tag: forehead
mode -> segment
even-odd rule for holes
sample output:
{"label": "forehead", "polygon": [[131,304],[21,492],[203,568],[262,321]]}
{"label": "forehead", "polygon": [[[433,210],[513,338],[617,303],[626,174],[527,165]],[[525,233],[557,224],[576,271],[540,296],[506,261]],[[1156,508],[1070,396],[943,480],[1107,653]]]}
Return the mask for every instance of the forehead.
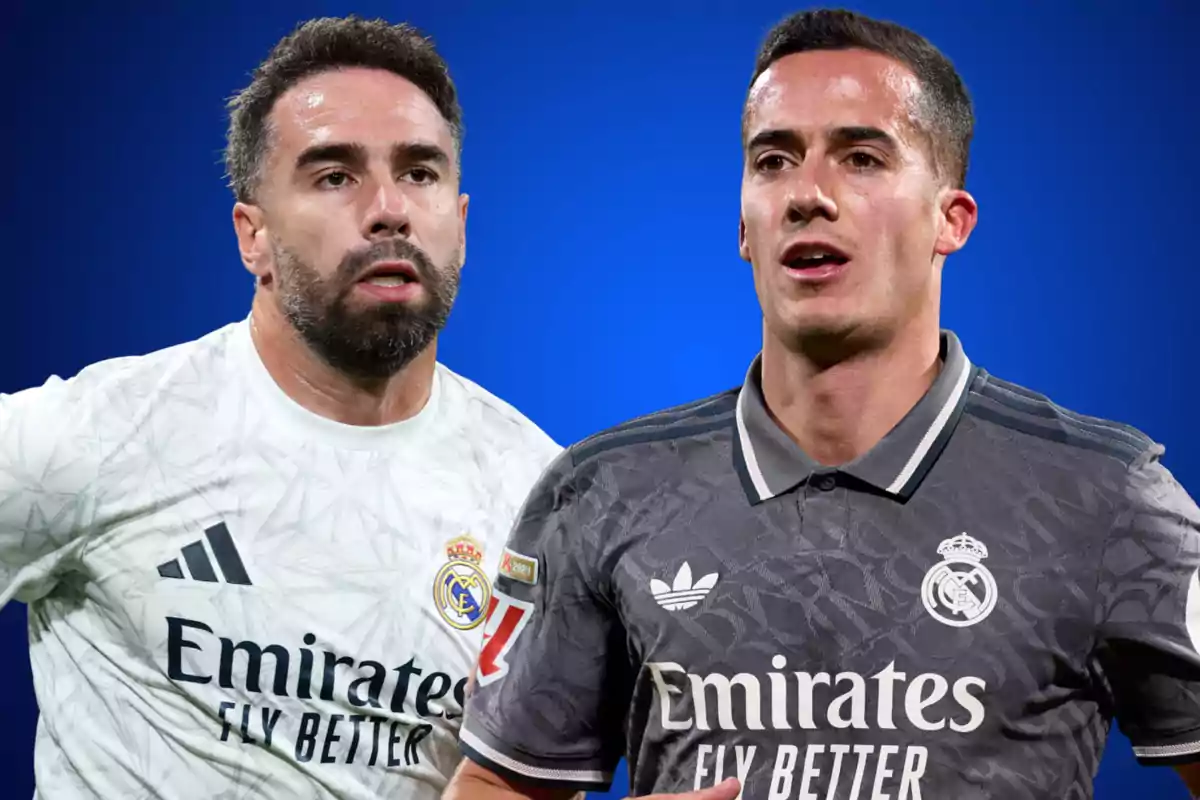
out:
{"label": "forehead", "polygon": [[394,143],[418,140],[439,145],[451,156],[453,151],[449,126],[429,97],[411,81],[388,71],[363,68],[346,68],[322,72],[303,79],[280,96],[270,115],[272,147],[277,157],[286,157],[312,146],[329,143],[359,143],[371,148],[391,148]]}
{"label": "forehead", "polygon": [[746,107],[746,133],[752,137],[757,130],[779,129],[805,131],[847,126],[873,126],[902,137],[913,126],[916,105],[920,97],[920,83],[908,68],[887,56],[864,50],[838,50],[797,53],[783,57],[762,73],[751,88]]}

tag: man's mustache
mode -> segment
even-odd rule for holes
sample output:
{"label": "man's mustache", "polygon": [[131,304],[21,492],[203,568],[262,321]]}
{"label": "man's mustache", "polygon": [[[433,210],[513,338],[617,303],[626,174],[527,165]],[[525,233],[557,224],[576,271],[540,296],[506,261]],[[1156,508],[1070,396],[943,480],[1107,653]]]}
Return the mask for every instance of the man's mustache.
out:
{"label": "man's mustache", "polygon": [[382,261],[407,261],[413,264],[419,279],[423,282],[428,282],[435,272],[431,259],[422,249],[405,239],[397,237],[372,243],[366,247],[349,252],[340,263],[337,274],[339,281],[349,283],[357,280],[359,276],[373,264]]}

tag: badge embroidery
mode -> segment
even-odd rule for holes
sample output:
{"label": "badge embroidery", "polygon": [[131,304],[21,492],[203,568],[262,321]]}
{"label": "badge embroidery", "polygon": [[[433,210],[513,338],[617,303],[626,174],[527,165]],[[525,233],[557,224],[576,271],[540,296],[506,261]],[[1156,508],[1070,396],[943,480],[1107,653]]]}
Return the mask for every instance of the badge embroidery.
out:
{"label": "badge embroidery", "polygon": [[530,585],[536,585],[538,576],[538,563],[537,559],[523,555],[506,548],[503,552],[499,569],[500,574],[513,580]]}
{"label": "badge embroidery", "polygon": [[484,621],[492,594],[490,582],[480,566],[484,556],[482,548],[469,536],[465,534],[447,543],[446,550],[448,561],[437,573],[433,585],[433,597],[435,606],[444,620],[453,627],[460,630],[472,630]]}
{"label": "badge embroidery", "polygon": [[515,599],[497,591],[490,602],[483,637],[483,644],[478,662],[477,682],[479,686],[485,686],[498,680],[508,673],[509,667],[506,657],[521,632],[532,618],[534,607],[532,603]]}
{"label": "badge embroidery", "polygon": [[997,587],[994,577],[982,562],[988,555],[987,547],[977,539],[963,533],[957,536],[943,540],[936,551],[945,559],[931,568],[924,578],[921,588],[921,599],[927,611],[938,621],[953,627],[967,627],[982,621],[991,613],[997,601]]}

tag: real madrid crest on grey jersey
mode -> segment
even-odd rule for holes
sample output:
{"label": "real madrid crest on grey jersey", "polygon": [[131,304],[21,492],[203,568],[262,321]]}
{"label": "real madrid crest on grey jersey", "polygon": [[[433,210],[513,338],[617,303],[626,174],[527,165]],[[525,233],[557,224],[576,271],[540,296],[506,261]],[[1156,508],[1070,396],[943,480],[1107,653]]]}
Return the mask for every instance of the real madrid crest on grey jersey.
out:
{"label": "real madrid crest on grey jersey", "polygon": [[964,532],[940,543],[936,551],[944,559],[927,572],[921,586],[921,597],[925,607],[933,617],[948,625],[962,627],[973,625],[985,619],[995,607],[997,598],[997,587],[995,579],[983,562],[988,556],[987,546]]}

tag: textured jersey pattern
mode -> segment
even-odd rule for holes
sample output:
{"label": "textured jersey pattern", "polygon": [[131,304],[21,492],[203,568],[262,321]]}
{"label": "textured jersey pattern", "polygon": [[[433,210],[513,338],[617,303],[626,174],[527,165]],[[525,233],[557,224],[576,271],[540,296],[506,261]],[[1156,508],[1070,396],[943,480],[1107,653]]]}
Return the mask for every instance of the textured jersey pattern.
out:
{"label": "textured jersey pattern", "polygon": [[466,682],[479,648],[483,617],[503,545],[519,504],[559,447],[511,407],[439,364],[431,402],[415,418],[383,429],[351,428],[310,415],[284,398],[257,360],[244,321],[187,344],[142,357],[102,362],[71,378],[0,398],[0,602],[15,598],[29,603],[31,656],[40,711],[35,760],[38,795],[45,800],[84,798],[436,798],[459,760],[457,740]]}
{"label": "textured jersey pattern", "polygon": [[500,579],[479,690],[472,696],[462,738],[468,755],[515,778],[581,786],[605,786],[620,754],[628,752],[633,793],[690,791],[738,775],[746,798],[1083,800],[1088,798],[1109,727],[1115,717],[1148,761],[1200,750],[1200,705],[1192,678],[1200,676],[1195,630],[1200,512],[1158,460],[1161,449],[1135,430],[1071,413],[1030,392],[977,373],[954,431],[909,498],[900,498],[833,469],[758,503],[744,490],[733,422],[736,392],[639,420],[572,447],[544,477],[522,514],[509,547],[541,563],[536,582]]}

